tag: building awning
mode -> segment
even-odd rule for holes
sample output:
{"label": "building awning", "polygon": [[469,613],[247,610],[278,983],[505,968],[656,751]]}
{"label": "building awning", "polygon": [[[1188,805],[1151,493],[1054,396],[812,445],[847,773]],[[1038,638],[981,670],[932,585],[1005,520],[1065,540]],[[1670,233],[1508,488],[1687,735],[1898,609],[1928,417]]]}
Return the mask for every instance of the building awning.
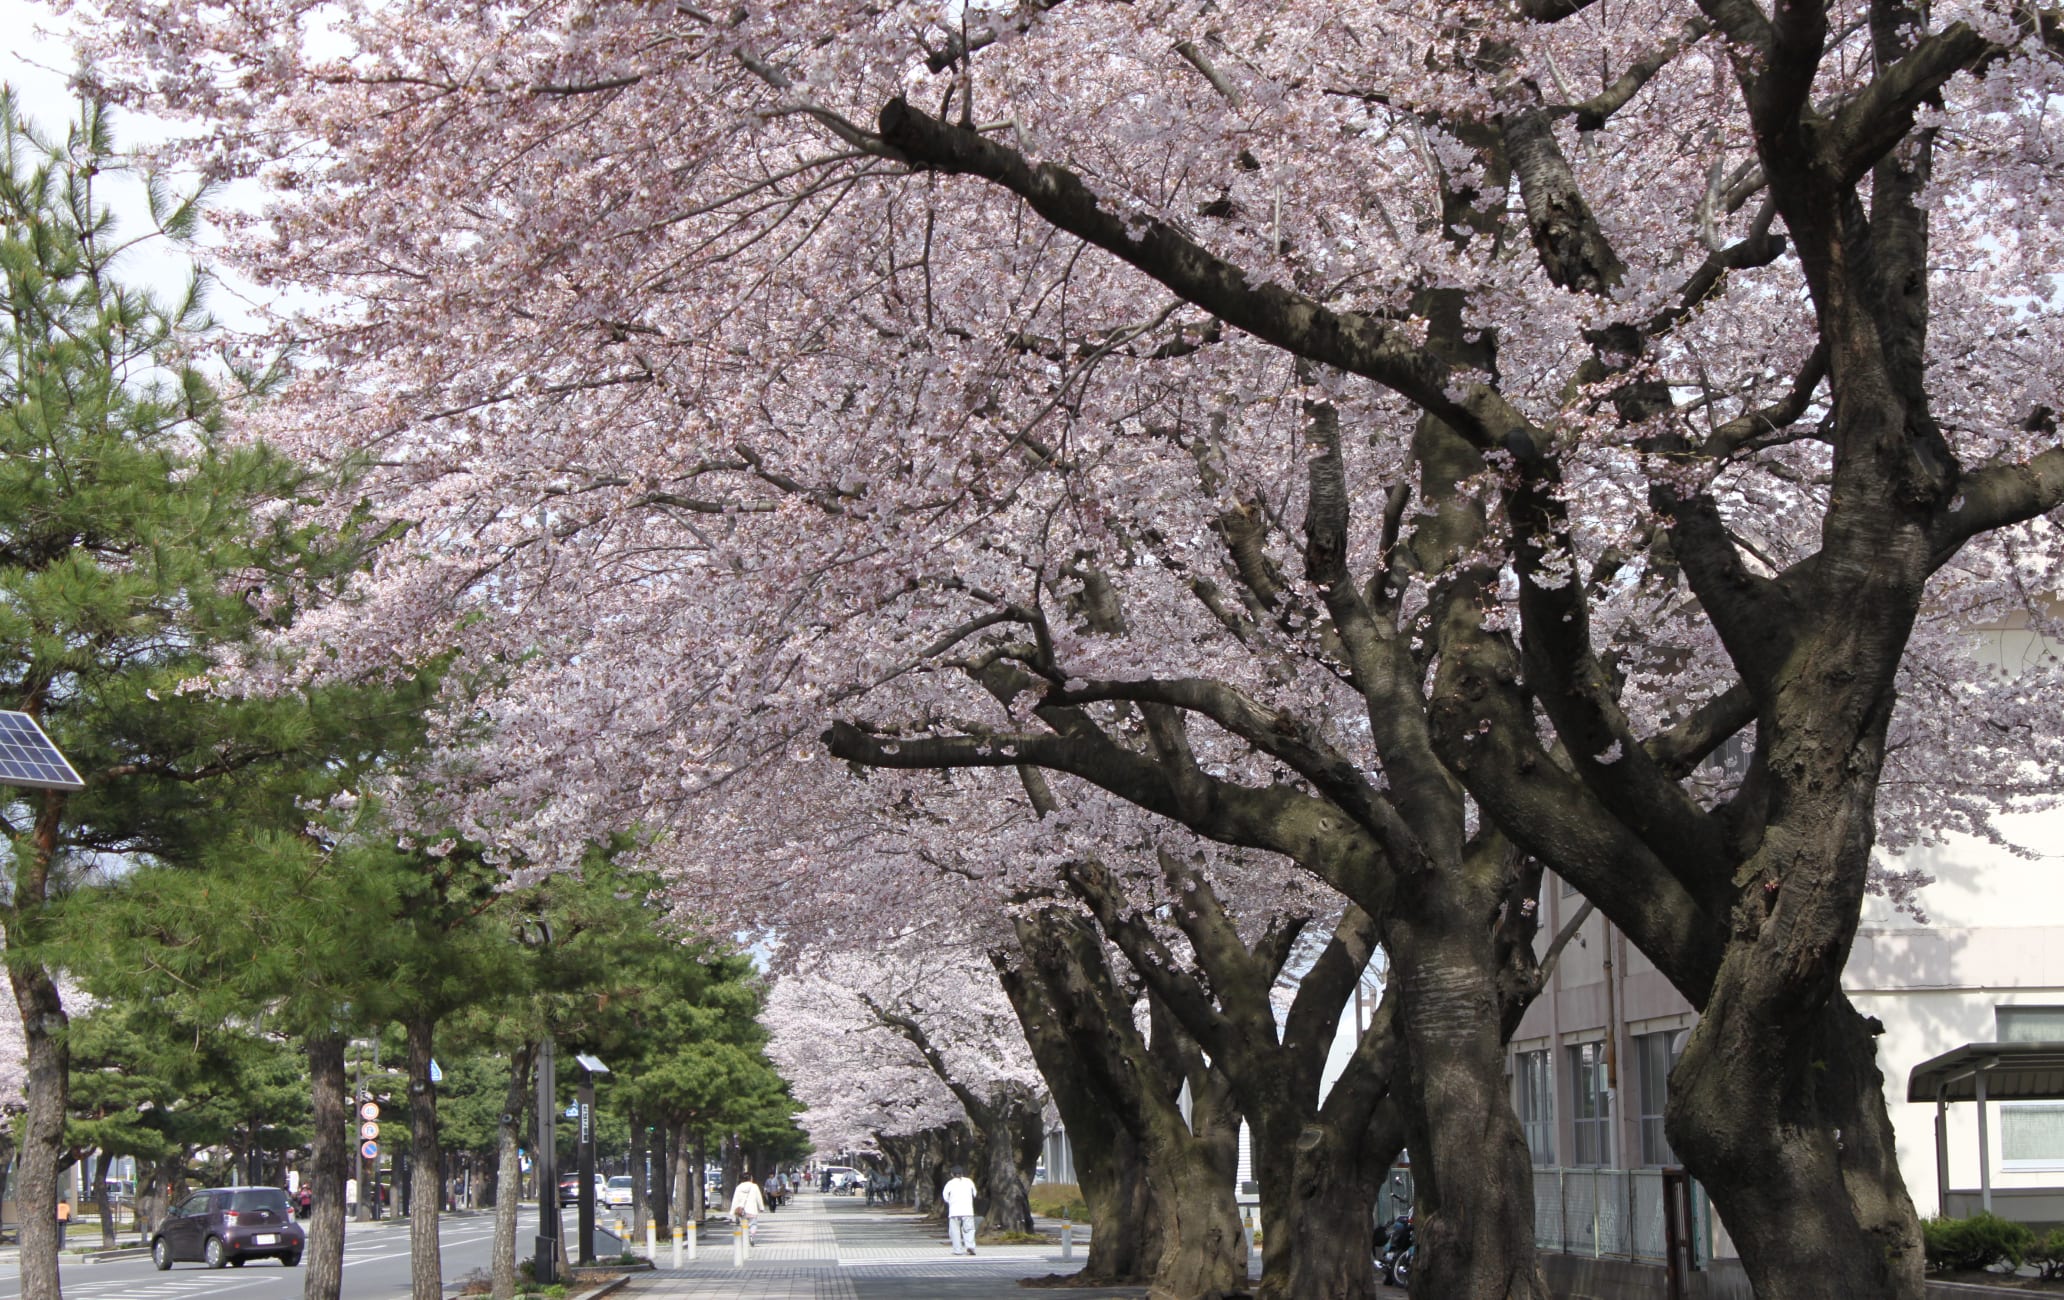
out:
{"label": "building awning", "polygon": [[1909,1076],[1908,1102],[1919,1103],[1977,1101],[1978,1075],[1983,1071],[1985,1100],[2064,1100],[2064,1043],[2020,1042],[1996,1043],[1971,1042],[1916,1066]]}

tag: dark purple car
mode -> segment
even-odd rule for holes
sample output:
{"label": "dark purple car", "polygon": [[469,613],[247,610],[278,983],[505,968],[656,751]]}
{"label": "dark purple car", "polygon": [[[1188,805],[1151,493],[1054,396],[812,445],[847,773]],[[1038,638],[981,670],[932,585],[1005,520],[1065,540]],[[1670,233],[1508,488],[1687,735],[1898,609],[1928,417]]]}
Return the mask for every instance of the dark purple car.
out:
{"label": "dark purple car", "polygon": [[270,1187],[236,1187],[197,1190],[189,1194],[161,1220],[151,1239],[152,1258],[160,1270],[169,1269],[175,1261],[202,1261],[212,1268],[243,1264],[253,1258],[278,1258],[289,1268],[300,1264],[306,1240],[304,1229],[296,1222],[285,1191]]}

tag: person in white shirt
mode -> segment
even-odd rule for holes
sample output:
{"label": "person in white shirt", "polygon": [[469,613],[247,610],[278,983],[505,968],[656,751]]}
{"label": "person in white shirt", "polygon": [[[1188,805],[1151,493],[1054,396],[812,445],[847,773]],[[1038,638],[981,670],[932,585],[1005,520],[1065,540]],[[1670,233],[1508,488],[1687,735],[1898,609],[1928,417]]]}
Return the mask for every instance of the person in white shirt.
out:
{"label": "person in white shirt", "polygon": [[963,1168],[956,1167],[950,1180],[945,1185],[941,1193],[947,1212],[952,1253],[974,1255],[977,1223],[975,1208],[976,1189]]}
{"label": "person in white shirt", "polygon": [[749,1171],[743,1171],[731,1199],[730,1216],[734,1222],[744,1222],[748,1244],[753,1241],[757,1217],[766,1209],[760,1187],[753,1181]]}

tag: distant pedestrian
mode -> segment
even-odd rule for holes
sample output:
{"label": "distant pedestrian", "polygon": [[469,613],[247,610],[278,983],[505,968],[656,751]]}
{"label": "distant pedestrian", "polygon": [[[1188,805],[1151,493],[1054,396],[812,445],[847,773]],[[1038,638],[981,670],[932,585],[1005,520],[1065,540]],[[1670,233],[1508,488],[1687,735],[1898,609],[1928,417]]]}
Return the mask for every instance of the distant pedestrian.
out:
{"label": "distant pedestrian", "polygon": [[731,1201],[730,1217],[744,1226],[748,1243],[753,1241],[757,1217],[766,1209],[760,1187],[754,1182],[749,1171],[742,1171],[740,1181],[734,1190]]}
{"label": "distant pedestrian", "polygon": [[974,1255],[976,1248],[975,1185],[968,1177],[964,1168],[954,1167],[951,1179],[945,1184],[942,1193],[947,1212],[952,1253]]}
{"label": "distant pedestrian", "polygon": [[57,1241],[60,1249],[64,1249],[66,1245],[68,1225],[72,1217],[72,1207],[67,1196],[61,1196],[56,1208]]}

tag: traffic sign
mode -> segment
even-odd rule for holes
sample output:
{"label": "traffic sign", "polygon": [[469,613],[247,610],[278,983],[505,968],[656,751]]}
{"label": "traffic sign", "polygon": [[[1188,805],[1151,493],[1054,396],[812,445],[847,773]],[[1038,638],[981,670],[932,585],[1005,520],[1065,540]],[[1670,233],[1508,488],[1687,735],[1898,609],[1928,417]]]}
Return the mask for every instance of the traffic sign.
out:
{"label": "traffic sign", "polygon": [[380,1149],[377,1141],[368,1140],[363,1143],[360,1149],[362,1158],[370,1161],[378,1158]]}
{"label": "traffic sign", "polygon": [[375,1121],[368,1121],[361,1124],[359,1134],[362,1139],[370,1140],[377,1139],[380,1134],[380,1124]]}
{"label": "traffic sign", "polygon": [[380,1114],[380,1109],[377,1103],[367,1099],[359,1108],[359,1115],[362,1120],[369,1121],[377,1120]]}

